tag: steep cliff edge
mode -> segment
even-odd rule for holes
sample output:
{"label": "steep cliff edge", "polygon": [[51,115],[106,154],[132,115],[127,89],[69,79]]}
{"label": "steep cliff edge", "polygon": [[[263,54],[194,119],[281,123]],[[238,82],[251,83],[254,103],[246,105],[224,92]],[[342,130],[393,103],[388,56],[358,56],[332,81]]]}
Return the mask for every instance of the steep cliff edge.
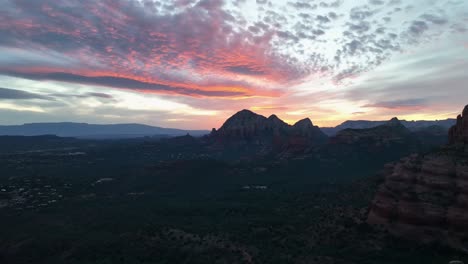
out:
{"label": "steep cliff edge", "polygon": [[413,155],[402,159],[398,162],[386,165],[384,171],[384,181],[380,186],[372,203],[367,220],[369,224],[379,225],[395,235],[423,242],[441,242],[459,249],[468,251],[468,150],[468,105],[457,119],[457,124],[449,130],[449,145],[426,155]]}
{"label": "steep cliff edge", "polygon": [[464,109],[462,113],[462,115],[458,115],[456,123],[457,124],[450,128],[449,133],[449,144],[468,144],[468,104]]}

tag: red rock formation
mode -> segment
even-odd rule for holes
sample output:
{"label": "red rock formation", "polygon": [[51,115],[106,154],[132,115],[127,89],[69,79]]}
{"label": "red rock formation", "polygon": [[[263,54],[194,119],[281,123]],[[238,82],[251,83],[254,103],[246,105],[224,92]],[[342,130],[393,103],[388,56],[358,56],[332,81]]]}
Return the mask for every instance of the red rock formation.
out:
{"label": "red rock formation", "polygon": [[267,118],[247,110],[242,110],[226,120],[222,127],[218,130],[213,129],[211,136],[225,140],[261,140],[269,141],[273,140],[284,143],[293,137],[305,137],[309,139],[316,139],[323,142],[326,136],[318,127],[313,125],[309,118],[304,119],[291,126],[284,122],[275,115],[272,115]]}
{"label": "red rock formation", "polygon": [[462,115],[458,115],[456,125],[449,129],[449,144],[468,144],[468,104],[464,109],[462,113]]}
{"label": "red rock formation", "polygon": [[268,135],[278,135],[282,133],[288,129],[289,125],[285,123],[275,116],[273,115],[269,118],[259,115],[248,110],[243,110],[228,118],[221,128],[214,133],[213,136],[222,137],[228,139],[250,139],[256,137]]}
{"label": "red rock formation", "polygon": [[[402,159],[398,162],[386,165],[384,172],[385,179],[379,188],[372,203],[368,217],[368,223],[382,226],[393,234],[423,242],[438,241],[467,251],[468,245],[464,244],[468,237],[468,153],[463,149],[450,145],[442,149],[423,156],[414,155]],[[468,107],[464,107],[463,116],[459,116],[457,123],[450,131],[449,135],[451,144],[466,143],[468,119]]]}

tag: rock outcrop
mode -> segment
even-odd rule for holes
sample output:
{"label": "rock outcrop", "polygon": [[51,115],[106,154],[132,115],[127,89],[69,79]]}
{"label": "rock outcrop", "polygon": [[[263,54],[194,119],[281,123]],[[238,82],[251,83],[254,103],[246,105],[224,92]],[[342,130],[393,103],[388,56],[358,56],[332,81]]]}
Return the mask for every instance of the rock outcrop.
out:
{"label": "rock outcrop", "polygon": [[275,114],[267,118],[248,110],[242,110],[231,117],[217,130],[214,129],[210,135],[213,138],[225,141],[233,141],[268,142],[275,142],[283,144],[287,143],[292,138],[305,138],[309,143],[313,141],[317,143],[325,141],[327,137],[316,125],[315,127],[308,118],[298,121],[295,125],[291,126],[280,119]]}
{"label": "rock outcrop", "polygon": [[441,149],[425,155],[412,155],[402,159],[398,162],[386,165],[384,171],[384,181],[380,186],[372,203],[368,217],[368,223],[381,226],[395,235],[423,242],[442,242],[450,246],[464,250],[468,250],[467,240],[468,236],[468,153],[463,149],[453,144],[466,144],[468,107],[464,107],[463,116],[459,116],[457,123],[450,131],[449,135],[451,144]]}
{"label": "rock outcrop", "polygon": [[263,136],[279,136],[289,129],[289,125],[282,121],[274,115],[273,115],[268,118],[248,110],[243,110],[238,112],[225,121],[222,127],[212,134],[212,136],[221,137],[227,139],[238,139],[247,140]]}
{"label": "rock outcrop", "polygon": [[449,133],[449,144],[467,144],[468,142],[468,104],[464,109],[462,113],[462,115],[458,115],[456,123],[457,124],[450,128]]}

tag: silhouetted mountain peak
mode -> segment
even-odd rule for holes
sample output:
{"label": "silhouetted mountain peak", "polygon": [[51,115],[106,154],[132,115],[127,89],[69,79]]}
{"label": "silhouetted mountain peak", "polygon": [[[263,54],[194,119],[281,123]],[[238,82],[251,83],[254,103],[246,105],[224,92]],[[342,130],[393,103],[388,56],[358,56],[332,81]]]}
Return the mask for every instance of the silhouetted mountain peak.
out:
{"label": "silhouetted mountain peak", "polygon": [[252,117],[259,116],[259,115],[255,113],[250,110],[246,109],[244,109],[240,111],[233,115],[232,118],[241,118]]}
{"label": "silhouetted mountain peak", "polygon": [[258,123],[264,123],[267,119],[263,116],[257,114],[249,110],[245,109],[236,113],[226,120],[222,127],[218,130],[224,130],[233,127],[247,126],[251,124]]}
{"label": "silhouetted mountain peak", "polygon": [[398,126],[402,125],[402,124],[398,118],[397,117],[393,117],[393,118],[389,120],[386,124],[387,125],[393,126],[397,125]]}
{"label": "silhouetted mountain peak", "polygon": [[275,129],[284,129],[284,128],[289,126],[289,125],[275,115],[274,114],[270,116],[269,115],[268,119],[271,124],[272,128]]}
{"label": "silhouetted mountain peak", "polygon": [[293,127],[300,128],[312,128],[313,126],[313,125],[312,121],[308,118],[303,118],[305,119],[302,119],[296,122],[293,126]]}
{"label": "silhouetted mountain peak", "polygon": [[292,126],[293,134],[297,136],[298,135],[303,137],[310,138],[314,139],[314,141],[322,141],[322,142],[326,141],[327,137],[320,129],[319,127],[313,125],[312,121],[308,118],[304,118],[304,119],[298,121]]}
{"label": "silhouetted mountain peak", "polygon": [[226,120],[222,127],[217,132],[211,133],[219,140],[223,141],[227,139],[242,140],[254,140],[262,142],[270,141],[274,137],[276,141],[287,141],[292,137],[305,137],[310,139],[315,138],[319,139],[322,143],[326,137],[320,130],[318,127],[314,127],[310,119],[306,118],[297,122],[293,127],[289,125],[275,115],[272,115],[267,118],[261,115],[259,115],[249,110],[243,110],[238,112]]}

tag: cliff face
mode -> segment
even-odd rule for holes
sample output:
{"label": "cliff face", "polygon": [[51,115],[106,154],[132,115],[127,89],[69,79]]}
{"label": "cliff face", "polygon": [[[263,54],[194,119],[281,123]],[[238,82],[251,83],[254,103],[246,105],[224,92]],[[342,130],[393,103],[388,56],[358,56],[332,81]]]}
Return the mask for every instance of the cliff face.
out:
{"label": "cliff face", "polygon": [[419,241],[426,242],[439,241],[460,249],[468,250],[468,246],[466,242],[468,238],[468,152],[463,148],[454,145],[467,144],[466,137],[468,131],[466,118],[468,109],[466,106],[462,116],[458,117],[457,125],[450,129],[449,134],[451,145],[423,156],[414,155],[402,159],[398,162],[391,164],[387,164],[384,170],[384,181],[379,188],[372,203],[368,219],[368,223],[381,226],[394,234]]}
{"label": "cliff face", "polygon": [[467,144],[468,142],[468,104],[464,109],[462,113],[462,114],[457,117],[456,125],[453,126],[449,131],[449,144]]}

